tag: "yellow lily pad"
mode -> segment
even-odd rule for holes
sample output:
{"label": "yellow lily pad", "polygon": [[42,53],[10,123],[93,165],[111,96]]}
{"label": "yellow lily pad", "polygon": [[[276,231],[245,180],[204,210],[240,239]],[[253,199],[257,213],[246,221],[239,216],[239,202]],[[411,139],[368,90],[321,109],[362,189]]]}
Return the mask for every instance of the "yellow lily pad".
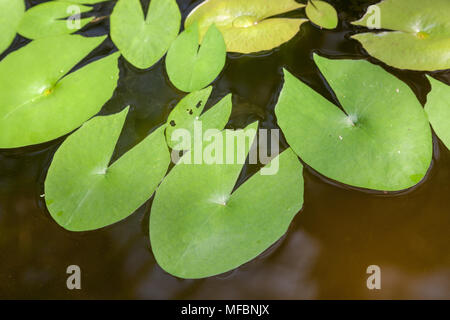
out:
{"label": "yellow lily pad", "polygon": [[270,50],[277,47],[290,40],[298,33],[301,24],[308,19],[274,18],[270,18],[284,13],[304,7],[304,5],[293,0],[279,0],[275,1],[261,0],[206,0],[194,9],[186,19],[185,26],[187,28],[195,22],[198,22],[200,31],[200,42],[211,24],[215,24],[222,33],[224,37],[228,52],[249,53]]}

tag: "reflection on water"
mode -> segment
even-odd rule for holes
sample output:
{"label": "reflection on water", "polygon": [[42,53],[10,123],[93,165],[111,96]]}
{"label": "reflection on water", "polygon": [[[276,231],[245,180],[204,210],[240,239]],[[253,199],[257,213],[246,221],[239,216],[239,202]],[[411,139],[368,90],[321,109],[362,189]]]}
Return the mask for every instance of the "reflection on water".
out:
{"label": "reflection on water", "polygon": [[[390,195],[357,191],[328,181],[309,168],[305,170],[305,206],[295,219],[287,235],[260,257],[228,274],[201,280],[183,280],[172,277],[159,268],[151,253],[148,230],[151,200],[126,220],[115,225],[95,232],[79,233],[66,232],[53,222],[46,210],[41,197],[45,175],[53,155],[63,139],[32,148],[0,151],[0,298],[126,298],[149,299],[189,298],[296,299],[335,298],[450,298],[450,257],[449,252],[450,198],[450,152],[435,138],[434,164],[426,180],[419,186],[408,192]],[[264,128],[277,128],[273,110],[281,85],[283,66],[329,98],[333,97],[318,73],[311,58],[313,49],[331,57],[368,58],[355,41],[347,40],[352,28],[344,22],[336,31],[321,31],[305,23],[298,37],[271,54],[251,56],[230,55],[226,68],[217,81],[209,106],[231,91],[234,95],[233,115],[228,127],[243,127],[257,119]],[[162,62],[147,71],[138,71],[121,59],[121,78],[115,95],[102,111],[104,115],[119,111],[129,104],[132,108],[116,151],[116,157],[125,152],[163,122],[177,101],[183,96],[168,83]],[[384,66],[388,70],[407,82],[423,103],[429,88],[422,73],[394,71]],[[372,1],[355,0],[351,1],[333,1],[339,10],[341,18],[357,18]],[[80,265],[82,272],[82,291],[66,290],[66,267],[73,264]],[[382,269],[382,291],[369,291],[366,286],[366,268],[374,263]],[[104,32],[108,22],[104,20],[85,32],[97,34]],[[179,1],[185,15],[198,1],[183,1]],[[99,13],[107,14],[113,5],[107,3],[95,6]],[[108,41],[96,53],[105,55],[114,47]],[[440,72],[435,75],[448,82],[450,72]],[[242,180],[255,171],[250,167],[243,171]],[[24,42],[17,38],[15,45],[19,46]]]}
{"label": "reflection on water", "polygon": [[408,296],[414,299],[440,299],[449,297],[450,279],[450,272],[449,268],[437,270],[423,274],[410,274],[401,270],[388,267],[383,270],[386,286],[381,295],[385,299],[394,299],[398,296]]}
{"label": "reflection on water", "polygon": [[271,296],[280,299],[311,299],[316,297],[318,293],[316,281],[311,276],[320,248],[318,243],[303,230],[294,230],[277,246],[261,257],[238,269],[233,272],[227,277],[217,277],[204,280],[192,294],[192,298],[199,299],[207,299],[210,297],[215,297],[219,299],[247,299],[250,297],[256,299],[266,299]]}

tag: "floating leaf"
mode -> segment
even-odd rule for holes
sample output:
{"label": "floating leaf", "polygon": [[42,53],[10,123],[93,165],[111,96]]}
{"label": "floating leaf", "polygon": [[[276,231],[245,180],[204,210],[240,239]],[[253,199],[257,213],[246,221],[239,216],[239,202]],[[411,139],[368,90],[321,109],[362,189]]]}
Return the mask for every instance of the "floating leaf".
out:
{"label": "floating leaf", "polygon": [[431,82],[432,90],[428,95],[427,102],[425,108],[426,113],[427,113],[432,126],[437,135],[442,141],[449,150],[450,148],[450,87],[446,84],[432,78],[428,77],[429,81]]}
{"label": "floating leaf", "polygon": [[117,65],[118,53],[96,61],[70,74],[67,73],[106,38],[105,37],[87,38],[77,35],[62,35],[33,41],[24,47],[12,53],[0,62],[0,148],[13,148],[42,143],[57,138],[70,132],[97,113],[110,98],[117,84],[119,71]]}
{"label": "floating leaf", "polygon": [[194,9],[186,19],[185,26],[187,28],[197,22],[199,23],[201,40],[211,25],[215,24],[223,34],[227,47],[227,51],[231,52],[248,53],[270,50],[279,46],[293,38],[299,31],[301,25],[307,19],[270,18],[296,9],[304,7],[304,5],[293,0],[278,0],[274,1],[260,0],[206,0]]}
{"label": "floating leaf", "polygon": [[[256,174],[233,192],[243,164],[178,164],[165,179],[157,191],[152,207],[150,222],[150,233],[152,249],[158,264],[167,272],[180,278],[201,278],[216,275],[234,269],[256,257],[280,238],[287,230],[290,223],[303,204],[303,189],[302,166],[290,148],[272,161],[279,161],[279,171],[274,175],[266,175]],[[217,139],[225,139],[228,129],[216,135]],[[243,139],[246,134],[242,130],[234,135]],[[257,127],[253,125],[246,129]],[[254,133],[249,139],[254,139]]]}
{"label": "floating leaf", "polygon": [[171,136],[176,130],[183,129],[189,131],[191,137],[194,137],[194,125],[195,121],[201,122],[203,132],[205,132],[210,129],[215,129],[222,130],[226,125],[231,114],[232,105],[231,94],[230,94],[225,97],[218,103],[202,115],[202,113],[212,90],[212,86],[205,89],[191,93],[181,100],[170,114],[167,121],[168,125],[166,130],[167,142],[171,148],[175,148],[177,144],[176,138]]}
{"label": "floating leaf", "polygon": [[436,0],[426,4],[420,0],[385,0],[370,9],[362,19],[352,24],[366,26],[373,28],[394,30],[378,33],[364,33],[355,35],[352,37],[360,42],[369,54],[391,66],[402,69],[419,70],[437,70],[450,68],[450,21],[448,17],[450,10],[450,0]]}
{"label": "floating leaf", "polygon": [[194,24],[179,35],[177,39],[172,44],[168,52],[166,59],[166,69],[171,82],[179,89],[186,92],[191,92],[199,90],[210,84],[220,73],[225,65],[226,57],[226,48],[223,37],[218,29],[213,24],[208,30],[199,49],[199,40],[198,25]]}
{"label": "floating leaf", "polygon": [[285,83],[276,108],[278,122],[293,150],[310,166],[327,177],[349,185],[370,189],[392,191],[402,190],[416,185],[425,175],[431,163],[432,151],[431,131],[424,110],[413,93],[407,85],[378,66],[373,65],[366,61],[344,60],[329,60],[316,55],[315,60],[321,71],[336,94],[344,109],[343,111],[285,70]]}
{"label": "floating leaf", "polygon": [[111,36],[113,41],[127,61],[138,68],[145,69],[150,67],[163,57],[179,33],[181,21],[181,14],[175,0],[151,0],[146,18],[145,19],[140,0],[120,0],[116,5],[111,16]]}
{"label": "floating leaf", "polygon": [[77,131],[66,139],[56,153],[48,173],[45,183],[45,200],[50,213],[56,222],[67,230],[74,231],[86,231],[101,228],[112,224],[124,219],[130,215],[149,199],[167,171],[170,162],[170,158],[164,136],[164,127],[161,127],[111,165],[110,161],[129,109],[114,115],[94,118],[86,123]]}
{"label": "floating leaf", "polygon": [[[30,39],[37,39],[45,37],[74,33],[82,28],[86,25],[93,19],[92,17],[80,19],[78,25],[76,21],[71,21],[64,19],[70,17],[73,13],[74,4],[69,2],[49,1],[35,6],[27,10],[18,28],[18,32],[23,36]],[[76,5],[80,13],[88,12],[92,10],[91,7]]]}
{"label": "floating leaf", "polygon": [[307,5],[305,11],[308,18],[315,24],[321,27],[328,29],[333,29],[337,27],[338,22],[338,18],[337,13],[334,7],[328,3],[324,1],[314,0],[310,0]]}
{"label": "floating leaf", "polygon": [[15,38],[17,28],[21,20],[25,10],[24,0],[0,0],[0,25],[2,29],[0,33],[0,53],[7,49]]}

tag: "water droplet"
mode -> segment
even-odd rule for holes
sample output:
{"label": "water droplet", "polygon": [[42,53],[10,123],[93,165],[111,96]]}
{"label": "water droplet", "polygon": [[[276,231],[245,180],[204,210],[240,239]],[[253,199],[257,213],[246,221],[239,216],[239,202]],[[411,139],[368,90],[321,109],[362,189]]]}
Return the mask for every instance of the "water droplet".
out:
{"label": "water droplet", "polygon": [[234,28],[247,28],[257,24],[258,22],[257,17],[248,15],[244,15],[235,19],[232,24]]}

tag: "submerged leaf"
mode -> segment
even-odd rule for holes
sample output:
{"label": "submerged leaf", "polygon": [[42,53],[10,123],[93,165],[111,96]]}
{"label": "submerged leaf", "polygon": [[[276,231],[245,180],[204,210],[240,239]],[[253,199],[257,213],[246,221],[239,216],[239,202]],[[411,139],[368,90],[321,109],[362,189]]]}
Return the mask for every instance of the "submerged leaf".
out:
{"label": "submerged leaf", "polygon": [[334,7],[328,3],[324,1],[314,0],[309,0],[305,10],[307,17],[315,24],[321,27],[328,29],[333,29],[337,27],[338,22],[338,18],[337,13]]}
{"label": "submerged leaf", "polygon": [[[279,161],[279,171],[273,175],[256,174],[233,192],[243,164],[177,164],[158,189],[152,207],[150,222],[150,234],[152,249],[158,264],[167,272],[180,278],[201,278],[216,275],[234,269],[256,257],[278,240],[287,230],[290,223],[303,204],[303,187],[302,166],[290,148],[272,161]],[[257,126],[251,125],[246,130],[253,129],[253,135],[241,130],[234,135],[238,139],[250,138],[245,150],[234,149],[234,153],[243,151],[247,154]],[[225,140],[230,133],[228,129],[214,136],[218,139]],[[223,154],[227,153],[224,141]],[[191,157],[190,152],[184,157]]]}
{"label": "submerged leaf", "polygon": [[427,172],[431,162],[432,152],[431,130],[424,111],[414,94],[407,85],[378,66],[362,60],[330,60],[316,55],[314,59],[342,105],[343,111],[285,70],[285,83],[276,108],[278,122],[288,142],[295,152],[309,165],[324,176],[355,187],[388,191],[396,191],[409,188],[420,182]]}
{"label": "submerged leaf", "polygon": [[111,36],[113,41],[127,61],[138,68],[145,69],[150,67],[163,57],[179,33],[181,22],[181,14],[175,0],[151,0],[146,17],[144,15],[140,0],[119,0],[115,7],[111,17]]}
{"label": "submerged leaf", "polygon": [[118,52],[109,56],[91,63],[71,73],[71,69],[75,66],[103,41],[106,37],[87,38],[77,35],[62,35],[33,41],[24,47],[12,53],[0,62],[0,148],[14,148],[37,144],[53,140],[70,132],[100,111],[102,107],[110,98],[117,84],[119,72],[117,64]]}
{"label": "submerged leaf", "polygon": [[170,114],[168,118],[166,132],[167,142],[170,147],[179,150],[176,146],[178,145],[176,135],[172,136],[175,131],[182,129],[186,130],[190,133],[190,137],[194,137],[194,125],[195,121],[201,122],[203,132],[204,130],[215,129],[222,130],[226,125],[231,114],[232,105],[231,94],[230,94],[225,97],[218,103],[202,115],[202,113],[212,90],[212,86],[205,89],[191,93],[181,100]]}
{"label": "submerged leaf", "polygon": [[199,49],[199,38],[198,25],[194,24],[179,35],[177,39],[172,44],[168,52],[166,59],[166,67],[169,78],[173,85],[184,92],[191,92],[199,90],[210,84],[220,73],[225,65],[226,57],[226,48],[223,37],[218,29],[213,24],[209,29],[204,38],[202,44]]}
{"label": "submerged leaf", "polygon": [[0,0],[0,24],[1,28],[0,37],[0,54],[9,47],[15,37],[17,28],[24,14],[25,8],[24,0]]}
{"label": "submerged leaf", "polygon": [[227,51],[231,52],[248,53],[270,50],[277,47],[293,38],[299,32],[300,26],[307,19],[270,18],[305,6],[293,0],[206,0],[194,9],[186,19],[185,26],[187,28],[197,22],[200,29],[200,39],[202,40],[206,32],[211,25],[215,24],[222,33],[226,43]]}
{"label": "submerged leaf", "polygon": [[[72,9],[74,4],[69,2],[49,1],[35,6],[26,11],[18,28],[18,33],[27,38],[32,39],[37,39],[46,37],[73,33],[79,30],[89,23],[94,17],[79,19],[79,26],[76,22],[67,20],[64,18],[69,18],[73,14]],[[88,12],[92,10],[92,8],[87,6],[77,5],[77,7],[80,13]]]}
{"label": "submerged leaf", "polygon": [[64,228],[71,231],[86,231],[101,228],[112,224],[124,219],[130,215],[149,199],[167,171],[170,162],[170,158],[164,136],[164,126],[158,129],[112,164],[110,163],[117,141],[122,130],[128,109],[110,116],[96,117],[86,123],[77,131],[66,139],[56,153],[48,173],[45,183],[45,200],[50,213],[55,221]]}
{"label": "submerged leaf", "polygon": [[448,17],[450,10],[450,0],[435,0],[426,4],[421,0],[385,0],[375,6],[372,6],[363,18],[353,24],[372,28],[393,30],[379,33],[367,33],[357,34],[352,37],[360,42],[370,55],[396,68],[422,71],[427,70],[431,71],[450,68],[450,21]]}
{"label": "submerged leaf", "polygon": [[428,95],[427,102],[425,108],[426,113],[427,113],[432,126],[437,135],[442,141],[447,148],[450,149],[450,86],[432,78],[428,76],[429,81],[431,82],[432,90]]}

